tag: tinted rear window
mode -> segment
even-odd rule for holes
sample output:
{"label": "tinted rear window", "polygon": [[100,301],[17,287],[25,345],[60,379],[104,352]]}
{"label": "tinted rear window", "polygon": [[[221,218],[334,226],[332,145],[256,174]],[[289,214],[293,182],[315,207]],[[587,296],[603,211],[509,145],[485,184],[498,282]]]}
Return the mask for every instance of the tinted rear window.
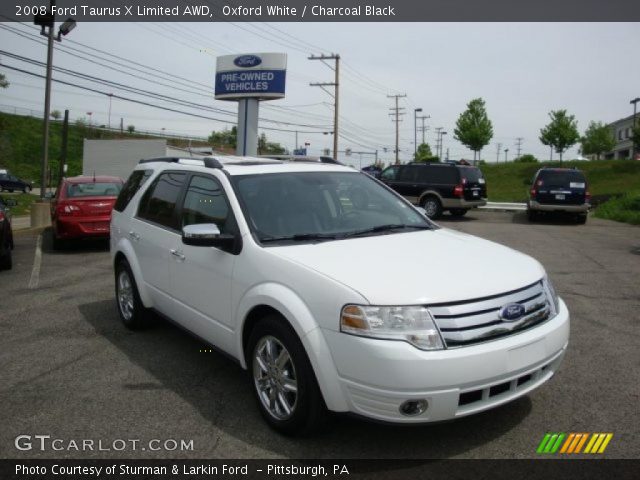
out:
{"label": "tinted rear window", "polygon": [[459,183],[459,176],[456,168],[451,166],[439,166],[435,165],[433,166],[417,166],[413,167],[417,175],[415,181],[426,184],[449,185],[453,185]]}
{"label": "tinted rear window", "polygon": [[459,169],[460,171],[463,178],[470,182],[475,182],[484,177],[480,169],[473,167],[462,167]]}
{"label": "tinted rear window", "polygon": [[114,206],[115,211],[123,212],[133,197],[146,181],[152,173],[152,170],[135,170],[130,176],[124,185],[118,197]]}
{"label": "tinted rear window", "polygon": [[539,186],[572,188],[584,188],[586,181],[584,174],[579,171],[566,170],[566,171],[544,170],[538,173],[537,182]]}
{"label": "tinted rear window", "polygon": [[67,185],[66,195],[68,198],[72,198],[96,196],[117,196],[122,188],[122,183],[118,182],[88,182],[86,183],[72,183]]}

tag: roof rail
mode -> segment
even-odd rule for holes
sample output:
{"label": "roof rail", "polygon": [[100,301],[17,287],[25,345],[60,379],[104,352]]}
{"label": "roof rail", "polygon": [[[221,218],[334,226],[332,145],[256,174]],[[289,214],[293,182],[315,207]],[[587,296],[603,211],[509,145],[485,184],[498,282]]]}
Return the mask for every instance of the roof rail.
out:
{"label": "roof rail", "polygon": [[178,163],[182,160],[191,160],[202,161],[205,167],[207,168],[224,169],[223,164],[217,159],[212,157],[196,158],[170,157],[158,157],[160,158],[142,159],[138,162],[140,164],[158,162],[174,163]]}

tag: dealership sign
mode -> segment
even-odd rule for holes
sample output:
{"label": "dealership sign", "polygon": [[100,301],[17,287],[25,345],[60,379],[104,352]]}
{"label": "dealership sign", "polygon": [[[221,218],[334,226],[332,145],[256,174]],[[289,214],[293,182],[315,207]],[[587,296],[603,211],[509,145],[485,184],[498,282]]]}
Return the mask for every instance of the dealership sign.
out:
{"label": "dealership sign", "polygon": [[215,98],[222,100],[237,100],[245,98],[272,99],[283,98],[285,94],[286,64],[287,58],[285,53],[256,53],[254,54],[232,55],[221,56],[217,58],[215,85]]}

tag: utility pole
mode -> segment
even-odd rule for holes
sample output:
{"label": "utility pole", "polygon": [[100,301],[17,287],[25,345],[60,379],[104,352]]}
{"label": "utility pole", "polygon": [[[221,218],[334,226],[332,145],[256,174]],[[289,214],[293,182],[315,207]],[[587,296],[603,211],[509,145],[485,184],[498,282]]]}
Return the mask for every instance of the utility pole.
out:
{"label": "utility pole", "polygon": [[68,142],[68,131],[69,115],[69,111],[67,108],[64,113],[64,118],[62,134],[62,139],[61,154],[59,163],[58,180],[58,185],[60,185],[64,176],[65,172],[65,166],[67,162]]}
{"label": "utility pole", "polygon": [[399,122],[401,121],[400,116],[406,114],[400,111],[405,109],[399,106],[399,98],[403,98],[407,96],[406,94],[397,94],[395,95],[388,95],[387,98],[395,98],[395,107],[389,109],[395,112],[388,114],[394,119],[392,120],[396,125],[395,151],[395,163],[399,165]]}
{"label": "utility pole", "polygon": [[[312,55],[307,59],[312,60],[319,60],[321,61],[334,70],[335,75],[335,79],[333,83],[310,83],[310,86],[316,86],[321,88],[331,96],[334,98],[334,127],[333,156],[334,160],[337,160],[338,152],[339,103],[339,75],[340,55],[336,54],[326,55],[322,54],[319,56]],[[335,67],[333,68],[326,63],[325,60],[335,60]],[[323,87],[334,86],[334,93],[333,95]]]}
{"label": "utility pole", "polygon": [[509,149],[507,148],[504,149],[505,159],[505,163],[509,162],[508,161],[508,153]]}
{"label": "utility pole", "polygon": [[502,143],[497,143],[497,150],[496,159],[496,163],[499,163],[499,156],[501,151],[502,145]]}
{"label": "utility pole", "polygon": [[123,118],[121,116],[120,123],[120,133],[123,134],[124,128],[123,122]]}
{"label": "utility pole", "polygon": [[440,147],[440,138],[441,140],[440,132],[445,128],[443,127],[437,127],[436,129],[435,127],[436,133],[436,138],[435,153],[439,160],[441,160],[439,153]]}
{"label": "utility pole", "polygon": [[415,108],[414,111],[414,161],[417,153],[417,118],[418,118],[417,114],[418,112],[422,112],[422,108]]}
{"label": "utility pole", "polygon": [[443,154],[443,146],[444,134],[445,136],[448,132],[445,131],[441,131],[440,134],[440,153],[439,157],[441,158]]}
{"label": "utility pole", "polygon": [[425,121],[426,119],[430,119],[430,115],[425,115],[417,117],[422,121],[422,125],[420,129],[422,133],[422,144],[426,143],[425,142],[425,132],[430,129],[427,125],[425,128]]}
{"label": "utility pole", "polygon": [[515,158],[520,158],[521,154],[521,151],[522,143],[524,139],[523,137],[517,137],[516,140],[517,153],[517,157]]}
{"label": "utility pole", "polygon": [[40,200],[44,201],[46,190],[48,162],[49,134],[49,126],[51,91],[54,36],[54,27],[55,19],[54,8],[56,5],[55,0],[50,1],[49,13],[51,17],[49,25],[42,25],[41,34],[47,37],[47,62],[46,77],[45,94],[44,117],[43,144],[43,155],[41,164],[40,191]]}
{"label": "utility pole", "polygon": [[111,126],[111,116],[112,100],[113,94],[111,93],[108,94],[109,99],[108,118],[108,127],[110,130]]}

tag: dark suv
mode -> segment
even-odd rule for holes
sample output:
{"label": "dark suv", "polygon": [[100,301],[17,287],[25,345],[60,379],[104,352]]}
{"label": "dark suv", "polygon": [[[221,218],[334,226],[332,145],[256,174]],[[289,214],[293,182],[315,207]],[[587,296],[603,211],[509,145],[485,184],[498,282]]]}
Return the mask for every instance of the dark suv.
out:
{"label": "dark suv", "polygon": [[530,197],[527,203],[527,214],[530,221],[535,221],[542,212],[562,212],[574,214],[578,223],[585,224],[590,204],[590,195],[586,178],[583,172],[577,169],[555,168],[542,168],[535,174],[530,191]]}
{"label": "dark suv", "polygon": [[481,171],[477,167],[436,163],[431,164],[415,163],[404,165],[393,165],[385,169],[380,176],[380,180],[413,203],[424,208],[429,218],[438,218],[444,211],[448,211],[455,216],[464,216],[469,209],[485,205],[487,196],[486,183]]}
{"label": "dark suv", "polygon": [[30,192],[33,186],[29,183],[20,179],[9,173],[0,173],[0,192],[5,191],[13,192],[14,190],[19,191],[26,193]]}
{"label": "dark suv", "polygon": [[11,221],[10,207],[15,206],[16,202],[11,199],[5,199],[0,196],[0,270],[11,269],[12,265],[12,261],[13,237]]}

